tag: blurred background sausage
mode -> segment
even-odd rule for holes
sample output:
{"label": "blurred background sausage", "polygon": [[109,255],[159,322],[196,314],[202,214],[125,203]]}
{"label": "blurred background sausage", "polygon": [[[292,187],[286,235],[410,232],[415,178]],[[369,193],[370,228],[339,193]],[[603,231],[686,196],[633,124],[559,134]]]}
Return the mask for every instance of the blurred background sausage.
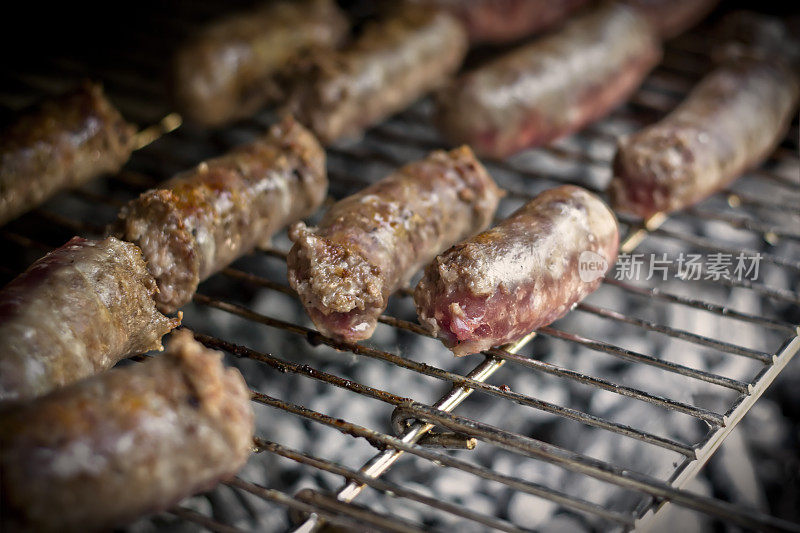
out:
{"label": "blurred background sausage", "polygon": [[135,127],[127,122],[103,93],[102,87],[95,83],[85,82],[74,91],[41,103],[33,109],[25,110],[0,135],[0,225],[39,205],[56,193],[64,189],[77,187],[102,174],[117,172],[129,158],[134,149]]}
{"label": "blurred background sausage", "polygon": [[602,117],[628,98],[662,57],[660,42],[651,25],[635,10],[620,4],[606,4],[570,20],[564,27],[553,33],[522,46],[454,80],[437,94],[437,124],[444,135],[452,142],[469,144],[481,155],[494,158],[504,158],[528,147],[543,145],[574,132]]}
{"label": "blurred background sausage", "polygon": [[280,0],[213,22],[188,40],[177,52],[174,58],[171,85],[174,100],[179,110],[192,121],[205,126],[218,126],[235,119],[247,117],[278,97],[274,74],[301,51],[310,47],[336,47],[346,38],[349,22],[333,0]]}
{"label": "blurred background sausage", "polygon": [[379,19],[367,23],[361,35],[341,51],[319,50],[299,60],[285,71],[286,109],[307,126],[326,144],[345,137],[357,137],[366,128],[400,111],[430,91],[443,85],[460,66],[467,49],[466,34],[461,24],[447,12],[406,5],[402,5]]}

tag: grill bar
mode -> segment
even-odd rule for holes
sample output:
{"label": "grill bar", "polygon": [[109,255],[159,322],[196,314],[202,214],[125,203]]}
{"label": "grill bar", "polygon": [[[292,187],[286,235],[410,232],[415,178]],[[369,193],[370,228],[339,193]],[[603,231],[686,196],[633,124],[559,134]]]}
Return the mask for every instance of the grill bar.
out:
{"label": "grill bar", "polygon": [[366,524],[378,530],[402,533],[425,533],[421,528],[402,525],[375,512],[357,512],[352,508],[341,507],[334,509],[325,509],[313,504],[285,494],[274,489],[270,489],[241,479],[237,477],[227,483],[228,485],[255,495],[265,500],[272,501],[297,512],[304,513],[318,513],[331,523],[357,531],[363,530]]}
{"label": "grill bar", "polygon": [[498,481],[514,488],[560,504],[567,508],[591,514],[624,525],[633,525],[632,516],[607,510],[601,506],[522,479],[506,476],[485,468],[464,461],[440,452],[436,452],[385,434],[339,419],[334,418],[311,409],[262,394],[258,393],[254,397],[255,401],[327,426],[354,437],[361,437],[373,442],[424,458],[435,464],[439,464],[460,469],[490,480]]}
{"label": "grill bar", "polygon": [[701,300],[673,294],[662,290],[656,287],[641,287],[610,278],[605,278],[604,283],[618,287],[630,293],[649,299],[656,299],[678,304],[688,307],[705,311],[779,331],[794,335],[798,333],[798,326],[789,323],[731,309],[725,306],[715,304]]}
{"label": "grill bar", "polygon": [[650,234],[656,237],[660,237],[677,240],[689,244],[694,247],[716,253],[726,253],[735,256],[742,252],[747,256],[753,256],[758,253],[762,260],[783,267],[790,268],[800,272],[800,261],[796,261],[771,254],[756,251],[756,250],[725,246],[721,246],[715,243],[711,239],[686,234],[662,228],[658,228],[651,231]]}
{"label": "grill bar", "polygon": [[208,530],[218,533],[244,533],[244,530],[220,522],[191,509],[179,506],[171,509],[168,512],[182,519],[196,524]]}
{"label": "grill bar", "polygon": [[725,222],[729,226],[739,229],[751,231],[760,234],[767,234],[791,240],[800,240],[800,232],[793,230],[769,224],[765,224],[749,218],[733,215],[732,214],[695,208],[689,208],[684,213],[699,219],[713,221]]}
{"label": "grill bar", "polygon": [[360,472],[337,464],[333,462],[291,449],[274,442],[258,439],[256,441],[260,451],[267,451],[309,466],[335,474],[347,479],[351,479],[380,491],[424,504],[462,518],[466,518],[492,528],[510,532],[518,532],[525,531],[508,522],[433,498],[412,490],[406,489],[400,485],[364,475]]}
{"label": "grill bar", "polygon": [[623,348],[604,342],[590,339],[577,334],[567,332],[549,326],[538,329],[539,333],[564,340],[573,343],[578,344],[595,351],[603,352],[618,358],[645,364],[688,377],[717,385],[741,392],[749,392],[749,384],[737,380],[717,375],[711,372],[695,369],[689,367]]}
{"label": "grill bar", "polygon": [[637,389],[614,383],[534,359],[524,357],[495,347],[487,352],[494,356],[512,361],[518,364],[550,374],[568,378],[612,392],[645,401],[676,411],[684,413],[705,421],[713,425],[723,425],[724,417],[717,413],[701,408],[659,396]]}
{"label": "grill bar", "polygon": [[581,303],[575,308],[588,313],[639,327],[646,330],[653,331],[701,345],[711,347],[724,352],[752,358],[764,363],[772,361],[772,355],[762,351],[747,348],[703,336],[650,321],[628,316],[619,312],[584,303]]}

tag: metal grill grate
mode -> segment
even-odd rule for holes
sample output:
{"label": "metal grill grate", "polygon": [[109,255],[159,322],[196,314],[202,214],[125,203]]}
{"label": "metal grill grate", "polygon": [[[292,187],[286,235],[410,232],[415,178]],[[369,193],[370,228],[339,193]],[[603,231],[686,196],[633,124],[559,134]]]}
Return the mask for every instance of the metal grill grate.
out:
{"label": "metal grill grate", "polygon": [[[338,490],[302,491],[296,494],[248,481],[244,473],[227,484],[239,494],[249,494],[296,514],[297,530],[310,531],[322,520],[345,527],[400,531],[427,530],[429,525],[403,519],[398,513],[351,503],[368,486],[372,496],[421,506],[437,525],[464,524],[507,531],[526,529],[508,519],[460,505],[455,498],[427,493],[399,476],[389,481],[380,477],[403,456],[504,487],[506,491],[530,494],[585,517],[589,522],[628,528],[648,526],[667,502],[754,529],[798,529],[797,525],[683,489],[800,348],[797,326],[780,318],[800,302],[796,289],[800,266],[798,130],[794,123],[790,135],[765,166],[699,206],[644,227],[623,217],[624,251],[673,249],[711,253],[761,252],[764,281],[706,280],[659,284],[606,279],[600,291],[563,320],[534,334],[514,345],[457,361],[414,322],[408,290],[398,292],[373,341],[357,344],[330,340],[308,326],[282,273],[288,241],[279,235],[274,249],[261,251],[224,270],[202,286],[184,320],[202,343],[240,357],[256,403],[272,409],[262,415],[278,426],[287,415],[343,433],[345,439],[365,438],[371,447],[349,457],[331,459],[264,436],[256,439],[257,450],[316,473],[328,473],[327,486],[344,483]],[[69,235],[99,235],[122,203],[156,182],[262,132],[273,118],[268,113],[221,132],[206,134],[184,126],[138,152],[120,175],[65,194],[0,231],[5,247],[23,260],[8,254],[2,271],[8,278],[42,251],[61,244]],[[510,192],[500,211],[506,213],[537,192],[562,183],[575,183],[602,193],[616,137],[652,121],[675,105],[708,66],[703,38],[693,33],[670,44],[664,61],[630,102],[605,120],[554,147],[530,151],[508,162],[487,164],[498,183]],[[168,113],[159,80],[140,73],[157,73],[159,23],[179,33],[191,32],[192,24],[171,19],[154,23],[149,48],[111,49],[101,67],[60,59],[22,71],[4,73],[0,101],[15,108],[47,93],[58,92],[83,75],[101,79],[126,116],[143,124],[154,123]],[[423,102],[369,131],[362,141],[328,149],[332,195],[339,198],[386,174],[392,168],[443,145],[429,123],[429,102]],[[535,414],[537,421],[577,422],[587,436],[613,434],[614,442],[659,449],[675,459],[668,472],[645,472],[538,438],[526,420]],[[501,384],[527,377],[535,384],[549,379],[575,390],[624,397],[657,421],[684,416],[698,437],[676,436],[631,419],[593,414],[592,405],[573,405]],[[490,454],[508,456],[515,464],[548,463],[573,474],[569,480],[594,478],[609,488],[631,494],[624,509],[581,494],[569,483],[559,486],[494,468],[475,458],[477,440]],[[306,390],[342,389],[353,410],[329,415],[311,395],[301,404],[274,396],[271,387],[288,378]],[[171,514],[215,531],[239,531],[219,517],[178,506]],[[692,317],[708,315],[723,326],[712,335],[672,322],[674,308]],[[680,345],[686,357],[667,358],[657,349],[638,351],[628,340],[638,337],[656,339],[650,346]],[[362,377],[373,373],[407,376],[413,393],[405,396],[405,380],[381,389]],[[501,420],[482,418],[482,406],[501,402],[520,417]],[[291,338],[276,345],[260,340],[247,347],[255,329],[256,339],[282,331]],[[384,423],[371,428],[360,420],[365,409],[379,414]],[[756,340],[750,346],[727,332],[748,327]],[[630,379],[629,368],[651,367],[650,381]],[[588,357],[607,358],[602,371],[585,371]],[[279,311],[263,312],[257,296],[280,302]],[[320,345],[351,353],[354,364],[343,354],[318,354]],[[547,361],[550,350],[571,352],[576,357]],[[477,390],[479,400],[465,403],[466,416],[452,412]],[[653,379],[666,379],[675,389],[668,394]],[[222,320],[230,337],[213,333]],[[429,448],[443,443],[452,449],[446,453]],[[728,305],[734,292],[745,305]],[[421,356],[405,346],[425,347]],[[736,367],[733,377],[721,371]]]}

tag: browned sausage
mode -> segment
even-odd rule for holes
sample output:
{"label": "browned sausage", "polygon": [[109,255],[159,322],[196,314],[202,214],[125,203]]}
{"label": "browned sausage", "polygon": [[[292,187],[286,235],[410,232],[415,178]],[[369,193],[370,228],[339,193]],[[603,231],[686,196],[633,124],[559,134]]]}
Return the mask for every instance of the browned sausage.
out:
{"label": "browned sausage", "polygon": [[209,25],[181,47],[176,54],[173,63],[172,93],[178,109],[188,118],[202,125],[215,126],[253,114],[278,95],[273,75],[304,48],[319,46],[324,47],[337,46],[345,37],[348,27],[347,19],[332,0],[297,0],[274,2],[243,13],[238,13]]}
{"label": "browned sausage", "polygon": [[480,154],[497,158],[504,158],[528,147],[543,145],[569,134],[600,118],[628,98],[661,58],[660,44],[650,24],[634,10],[623,5],[611,4],[593,10],[571,20],[559,31],[516,49],[484,66],[461,76],[437,94],[437,123],[444,134],[454,143],[468,143]]}
{"label": "browned sausage", "polygon": [[0,523],[6,531],[92,531],[125,523],[142,514],[167,509],[184,497],[210,488],[220,480],[234,475],[246,461],[252,448],[253,414],[246,385],[238,370],[223,367],[220,355],[195,342],[188,330],[175,333],[165,353],[144,363],[113,370],[82,381],[30,402],[5,409],[0,415]]}
{"label": "browned sausage", "polygon": [[420,322],[436,335],[459,357],[518,340],[535,329],[546,325],[563,316],[578,302],[597,288],[605,272],[616,260],[619,239],[616,217],[600,199],[578,186],[562,186],[542,193],[495,227],[454,246],[439,256],[426,268],[414,294]]}
{"label": "browned sausage", "polygon": [[527,36],[546,30],[560,23],[579,8],[589,3],[589,0],[423,0],[413,0],[417,3],[440,7],[449,11],[459,18],[465,26],[471,43],[487,43],[498,44],[515,41]]}
{"label": "browned sausage", "polygon": [[271,128],[268,134],[225,155],[202,163],[193,169],[177,175],[161,188],[147,191],[122,210],[114,230],[120,237],[139,245],[159,288],[156,300],[160,309],[170,312],[189,302],[200,282],[258,246],[267,246],[273,234],[288,224],[312,213],[322,204],[327,192],[327,178],[324,151],[312,134],[291,118]]}
{"label": "browned sausage", "polygon": [[117,172],[129,158],[133,150],[135,127],[127,123],[104,95],[100,85],[87,82],[73,92],[42,103],[36,108],[23,114],[6,130],[0,134],[0,224],[3,224],[42,203],[60,190],[77,187],[102,174]]}
{"label": "browned sausage", "polygon": [[288,256],[289,280],[318,329],[325,334],[347,340],[369,339],[375,329],[378,317],[385,309],[390,295],[406,283],[413,273],[443,248],[485,227],[490,221],[497,207],[501,193],[490,176],[466,146],[448,153],[437,151],[420,161],[410,163],[381,181],[337,203],[325,215],[317,228],[308,228],[301,223],[291,227],[290,236],[295,243]]}
{"label": "browned sausage", "polygon": [[288,110],[311,129],[326,144],[343,137],[357,136],[366,128],[403,109],[431,90],[440,86],[458,69],[466,52],[467,46],[465,33],[459,22],[445,12],[423,9],[416,6],[404,6],[392,15],[371,23],[356,41],[340,51],[325,51],[306,57],[288,70]]}
{"label": "browned sausage", "polygon": [[161,348],[161,337],[179,324],[180,319],[168,319],[156,310],[152,296],[157,290],[155,282],[148,272],[140,251],[136,246],[111,237],[101,241],[89,241],[76,237],[36,262],[0,292],[0,400],[28,399],[109,368],[124,357]]}
{"label": "browned sausage", "polygon": [[792,118],[800,90],[797,78],[788,68],[772,60],[741,57],[718,66],[695,87],[682,104],[661,121],[621,140],[614,161],[614,177],[610,185],[612,203],[616,209],[647,218],[658,212],[669,212],[682,209],[700,201],[729,184],[748,169],[757,165],[770,154],[785,134]]}

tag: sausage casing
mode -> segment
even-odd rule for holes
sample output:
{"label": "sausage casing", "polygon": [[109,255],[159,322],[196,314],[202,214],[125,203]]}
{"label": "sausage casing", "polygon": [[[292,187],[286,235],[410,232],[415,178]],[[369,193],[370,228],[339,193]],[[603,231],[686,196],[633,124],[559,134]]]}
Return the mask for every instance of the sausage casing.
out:
{"label": "sausage casing", "polygon": [[100,85],[86,82],[73,92],[42,103],[35,109],[25,113],[0,135],[0,224],[3,224],[42,203],[58,191],[79,186],[97,176],[118,171],[129,158],[133,150],[135,127],[127,123],[105,96]]}
{"label": "sausage casing", "polygon": [[520,339],[530,332],[563,316],[578,302],[596,289],[606,271],[616,260],[619,238],[615,216],[600,199],[578,186],[562,186],[542,193],[495,227],[450,248],[427,266],[414,294],[420,322],[443,341],[459,357]]}
{"label": "sausage casing", "polygon": [[322,204],[327,192],[327,179],[324,151],[311,133],[288,116],[283,122],[272,127],[268,134],[227,154],[200,164],[193,169],[177,175],[161,188],[145,192],[121,211],[114,231],[122,238],[139,245],[159,288],[156,300],[160,309],[171,312],[190,301],[200,281],[223,268],[255,247],[268,245],[273,234],[288,224],[312,213]]}
{"label": "sausage casing", "polygon": [[9,531],[91,531],[118,525],[145,513],[165,510],[184,497],[211,488],[219,479],[233,476],[245,462],[252,447],[253,415],[249,392],[238,370],[224,368],[219,354],[195,342],[187,330],[175,333],[165,353],[144,363],[117,369],[82,381],[25,404],[15,405],[0,414],[0,524]]}
{"label": "sausage casing", "polygon": [[532,34],[543,31],[558,24],[579,8],[589,3],[588,0],[473,0],[469,1],[457,0],[415,0],[416,3],[439,7],[448,10],[460,19],[465,26],[471,43],[487,43],[498,44],[515,41]]}
{"label": "sausage casing", "polygon": [[346,35],[348,22],[333,0],[298,0],[274,2],[246,12],[235,14],[208,26],[177,50],[173,63],[172,92],[178,109],[190,119],[202,125],[215,126],[253,114],[278,95],[273,75],[293,57],[308,47],[336,47]]}
{"label": "sausage casing", "polygon": [[365,128],[401,110],[431,90],[440,86],[458,69],[466,52],[467,46],[465,31],[457,20],[446,12],[424,9],[417,6],[405,6],[381,20],[370,23],[356,41],[339,52],[331,50],[309,55],[288,70],[287,107],[302,123],[306,125],[326,144],[343,137],[357,136]]}
{"label": "sausage casing", "polygon": [[30,398],[109,368],[124,357],[161,348],[161,337],[177,326],[180,320],[167,318],[156,310],[152,296],[157,290],[155,282],[148,272],[140,251],[135,245],[111,237],[101,241],[89,241],[76,237],[36,262],[0,292],[0,400],[14,400]]}
{"label": "sausage casing", "polygon": [[631,94],[661,58],[660,44],[650,24],[633,9],[618,4],[609,4],[588,12],[569,21],[558,31],[521,47],[477,69],[459,77],[437,94],[436,121],[443,134],[453,142],[470,144],[480,155],[503,158],[529,147],[547,144],[602,117]]}
{"label": "sausage casing", "polygon": [[621,140],[613,163],[614,177],[610,185],[612,204],[616,209],[647,218],[658,212],[670,212],[684,208],[702,200],[730,183],[746,170],[757,165],[772,152],[788,129],[798,98],[798,80],[792,72],[777,62],[755,58],[742,57],[722,64],[706,76],[677,108],[661,121]]}
{"label": "sausage casing", "polygon": [[291,228],[290,237],[295,243],[288,256],[289,282],[298,293],[305,308],[321,332],[344,340],[359,340],[371,337],[380,314],[385,310],[390,294],[406,283],[413,273],[445,247],[488,226],[502,194],[493,180],[466,146],[449,152],[436,151],[423,160],[408,164],[388,177],[337,203],[325,214],[317,228],[309,228],[300,222]]}

